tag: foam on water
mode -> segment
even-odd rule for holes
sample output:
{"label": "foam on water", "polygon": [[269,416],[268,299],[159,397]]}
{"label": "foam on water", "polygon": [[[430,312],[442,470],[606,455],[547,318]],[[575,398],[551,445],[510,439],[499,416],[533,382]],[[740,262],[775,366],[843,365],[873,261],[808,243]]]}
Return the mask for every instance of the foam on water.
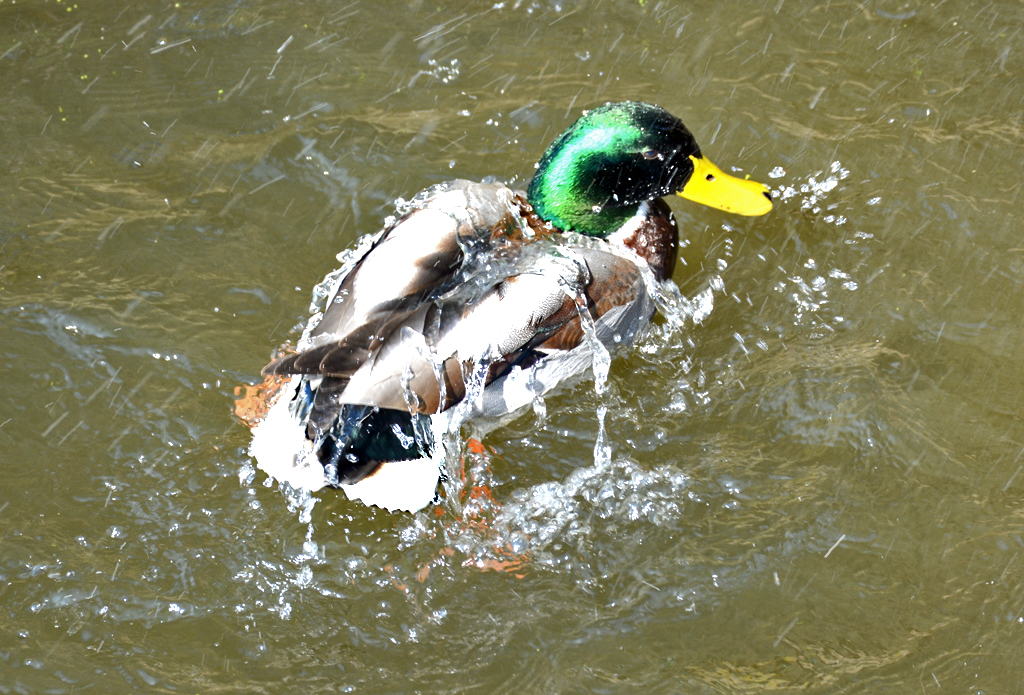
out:
{"label": "foam on water", "polygon": [[532,564],[556,566],[560,563],[557,555],[552,554],[553,544],[572,545],[585,541],[590,533],[592,520],[616,518],[659,526],[672,525],[678,519],[687,500],[688,476],[673,466],[658,466],[650,470],[625,457],[613,458],[603,435],[604,409],[599,410],[599,421],[602,427],[595,446],[593,465],[578,468],[561,481],[543,483],[513,492],[510,498],[497,503],[485,528],[477,524],[454,524],[446,530],[449,544],[473,559],[510,551],[522,555],[529,554]]}

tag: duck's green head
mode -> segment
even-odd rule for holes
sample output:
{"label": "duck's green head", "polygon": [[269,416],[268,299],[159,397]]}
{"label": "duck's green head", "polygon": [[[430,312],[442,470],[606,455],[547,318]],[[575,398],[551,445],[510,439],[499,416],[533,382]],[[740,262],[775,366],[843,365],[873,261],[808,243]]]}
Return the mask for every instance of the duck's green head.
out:
{"label": "duck's green head", "polygon": [[660,107],[640,102],[622,102],[603,106],[588,112],[555,140],[542,157],[528,191],[528,197],[537,215],[561,229],[601,237],[611,234],[636,213],[640,203],[675,193],[710,206],[745,215],[761,215],[771,210],[771,198],[766,185],[726,175],[704,158],[692,135],[682,122]]}

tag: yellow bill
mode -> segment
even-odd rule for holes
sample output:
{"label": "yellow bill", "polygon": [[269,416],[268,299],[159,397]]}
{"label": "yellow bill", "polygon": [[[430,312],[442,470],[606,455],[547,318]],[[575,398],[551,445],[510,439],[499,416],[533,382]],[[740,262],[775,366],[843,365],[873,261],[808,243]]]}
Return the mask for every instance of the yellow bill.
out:
{"label": "yellow bill", "polygon": [[684,187],[676,194],[682,197],[711,207],[746,216],[757,216],[765,214],[773,208],[768,186],[751,180],[740,179],[726,174],[707,159],[690,155],[690,159],[694,166],[694,173]]}

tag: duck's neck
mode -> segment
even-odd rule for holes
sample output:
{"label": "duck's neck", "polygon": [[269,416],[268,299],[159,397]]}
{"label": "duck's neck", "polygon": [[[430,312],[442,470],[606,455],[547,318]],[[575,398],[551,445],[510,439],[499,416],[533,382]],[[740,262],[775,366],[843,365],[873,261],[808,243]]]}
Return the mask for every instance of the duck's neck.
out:
{"label": "duck's neck", "polygon": [[644,259],[658,280],[662,281],[672,277],[678,252],[679,234],[672,211],[664,200],[657,199],[640,204],[637,215],[626,222],[614,233],[605,239],[610,243],[625,246]]}

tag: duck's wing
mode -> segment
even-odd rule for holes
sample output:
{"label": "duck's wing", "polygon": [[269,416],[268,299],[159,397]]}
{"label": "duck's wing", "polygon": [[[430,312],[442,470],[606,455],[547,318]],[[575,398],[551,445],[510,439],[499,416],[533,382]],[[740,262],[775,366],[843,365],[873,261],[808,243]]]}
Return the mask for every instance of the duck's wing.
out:
{"label": "duck's wing", "polygon": [[519,224],[513,192],[499,184],[482,184],[459,180],[436,186],[415,203],[415,207],[390,227],[346,276],[329,302],[322,318],[311,334],[312,348],[278,358],[262,370],[265,375],[306,374],[346,378],[356,372],[397,328],[427,302],[453,289],[471,269],[474,259],[484,255],[497,243],[506,243],[510,236],[499,232]]}
{"label": "duck's wing", "polygon": [[[429,413],[441,412],[469,396],[479,396],[489,385],[505,376],[516,366],[526,368],[554,355],[573,351],[586,341],[579,312],[582,305],[595,323],[598,339],[609,346],[629,343],[654,312],[638,268],[632,261],[616,253],[587,248],[564,253],[544,253],[521,263],[521,272],[501,280],[488,291],[469,302],[439,300],[421,306],[394,329],[389,340],[353,373],[339,398],[342,402]],[[579,352],[568,372],[580,372],[590,364],[590,355]],[[559,373],[551,376],[552,385],[570,373]],[[523,404],[508,400],[507,411]]]}

